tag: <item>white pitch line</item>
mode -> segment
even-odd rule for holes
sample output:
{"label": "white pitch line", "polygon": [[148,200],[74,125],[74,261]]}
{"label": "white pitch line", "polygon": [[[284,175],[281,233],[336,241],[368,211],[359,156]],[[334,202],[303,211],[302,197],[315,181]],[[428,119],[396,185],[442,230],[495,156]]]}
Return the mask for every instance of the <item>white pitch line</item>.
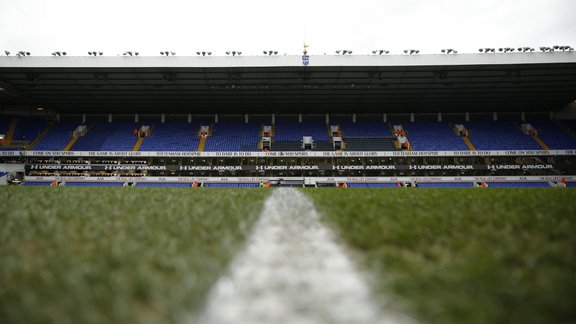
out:
{"label": "white pitch line", "polygon": [[364,279],[355,269],[352,263],[335,242],[333,235],[321,222],[312,202],[297,189],[276,189],[266,201],[265,206],[245,249],[233,260],[229,273],[217,282],[210,293],[204,310],[200,316],[199,323],[212,324],[226,324],[293,323],[297,324],[320,323],[396,323],[401,319],[391,314],[383,314],[372,297],[369,287]]}

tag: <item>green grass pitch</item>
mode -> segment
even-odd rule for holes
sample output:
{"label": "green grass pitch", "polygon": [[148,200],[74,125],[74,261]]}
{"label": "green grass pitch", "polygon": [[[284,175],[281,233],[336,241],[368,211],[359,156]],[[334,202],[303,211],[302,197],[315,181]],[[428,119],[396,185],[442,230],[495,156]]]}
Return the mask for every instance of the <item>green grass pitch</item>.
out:
{"label": "green grass pitch", "polygon": [[[231,258],[240,250],[270,191],[265,189],[222,189],[59,187],[55,188],[8,187],[0,190],[0,312],[0,323],[27,323],[176,322],[199,311],[211,286],[224,272]],[[500,323],[519,322],[542,323],[569,322],[576,317],[576,191],[563,189],[427,189],[304,189],[314,201],[326,224],[332,228],[362,269],[366,270],[375,281],[374,290],[392,298],[392,306],[424,322],[437,323]]]}
{"label": "green grass pitch", "polygon": [[395,306],[413,314],[423,322],[436,323],[567,323],[576,319],[576,191],[564,189],[514,188],[463,189],[404,188],[406,189],[310,190],[306,192],[313,198],[324,219],[359,256],[363,264],[377,279],[379,290],[389,296],[392,291],[397,297]]}
{"label": "green grass pitch", "polygon": [[99,187],[67,188],[8,187],[0,190],[1,211],[0,218],[0,323],[35,323],[176,322],[179,317],[196,312],[202,305],[209,288],[225,270],[230,259],[240,248],[258,215],[267,192],[260,190],[185,190],[178,188],[103,188]]}

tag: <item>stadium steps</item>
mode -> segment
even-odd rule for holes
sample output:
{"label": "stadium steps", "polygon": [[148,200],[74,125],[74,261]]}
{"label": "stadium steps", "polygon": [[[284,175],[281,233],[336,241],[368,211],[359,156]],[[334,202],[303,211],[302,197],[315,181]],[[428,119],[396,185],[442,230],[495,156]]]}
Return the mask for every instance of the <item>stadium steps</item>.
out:
{"label": "stadium steps", "polygon": [[471,152],[472,151],[477,151],[477,150],[475,146],[467,136],[466,137],[462,137],[463,140]]}
{"label": "stadium steps", "polygon": [[532,138],[540,145],[543,150],[550,150],[550,148],[541,138],[536,135],[531,135]]}
{"label": "stadium steps", "polygon": [[134,145],[132,149],[132,151],[139,151],[140,148],[145,138],[143,137],[139,137]]}
{"label": "stadium steps", "polygon": [[462,139],[470,151],[477,151],[476,147],[475,146],[471,141],[468,136],[462,137],[459,135],[458,131],[454,125],[450,123],[449,125],[452,130],[453,130],[454,134]]}
{"label": "stadium steps", "polygon": [[205,148],[207,138],[201,138],[199,143],[198,146],[197,151],[199,152],[203,152]]}
{"label": "stadium steps", "polygon": [[18,124],[18,120],[17,118],[13,118],[11,121],[5,137],[5,146],[10,146],[12,143],[13,138],[16,128]]}
{"label": "stadium steps", "polygon": [[77,141],[78,140],[80,136],[75,136],[74,138],[73,136],[63,149],[63,151],[70,151],[71,149]]}
{"label": "stadium steps", "polygon": [[49,123],[45,129],[25,148],[28,150],[32,149],[55,125],[54,123]]}

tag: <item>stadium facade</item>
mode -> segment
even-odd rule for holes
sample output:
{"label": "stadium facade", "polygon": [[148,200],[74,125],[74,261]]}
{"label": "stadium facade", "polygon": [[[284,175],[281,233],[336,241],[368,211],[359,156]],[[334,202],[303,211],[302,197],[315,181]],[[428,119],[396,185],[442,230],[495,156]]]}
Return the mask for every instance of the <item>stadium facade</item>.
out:
{"label": "stadium facade", "polygon": [[539,53],[430,55],[275,56],[195,57],[96,56],[80,57],[0,57],[0,129],[2,148],[0,152],[3,180],[36,184],[56,184],[179,185],[234,186],[263,183],[287,185],[333,185],[339,183],[363,186],[457,185],[476,186],[499,183],[533,186],[571,186],[576,179],[576,121],[576,54],[572,52]]}

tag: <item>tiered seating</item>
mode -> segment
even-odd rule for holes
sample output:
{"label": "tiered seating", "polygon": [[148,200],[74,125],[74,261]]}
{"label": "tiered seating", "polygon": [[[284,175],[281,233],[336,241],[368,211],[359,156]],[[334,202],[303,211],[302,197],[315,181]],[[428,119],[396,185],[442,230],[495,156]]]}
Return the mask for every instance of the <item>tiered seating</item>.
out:
{"label": "tiered seating", "polygon": [[48,125],[48,121],[43,119],[27,118],[19,118],[13,137],[13,141],[25,141],[32,142]]}
{"label": "tiered seating", "polygon": [[261,125],[256,123],[243,123],[222,122],[213,124],[212,135],[207,138],[204,151],[258,151],[259,134]]}
{"label": "tiered seating", "polygon": [[122,187],[124,183],[120,182],[67,182],[66,181],[65,186],[89,186],[108,187]]}
{"label": "tiered seating", "polygon": [[440,187],[473,187],[473,184],[471,183],[447,183],[439,182],[437,183],[419,183],[418,182],[417,187],[431,187],[435,188]]}
{"label": "tiered seating", "polygon": [[322,121],[303,121],[303,123],[282,121],[277,121],[275,127],[274,142],[295,141],[301,141],[304,136],[312,136],[315,142],[320,142],[322,141],[329,142],[330,140],[326,124]]}
{"label": "tiered seating", "polygon": [[396,188],[398,184],[392,183],[347,183],[348,188]]}
{"label": "tiered seating", "polygon": [[243,187],[256,188],[260,185],[253,183],[206,183],[205,182],[204,187],[221,188],[238,188]]}
{"label": "tiered seating", "polygon": [[355,122],[349,121],[343,121],[338,123],[342,130],[345,138],[360,137],[387,137],[391,136],[390,128],[389,124],[385,123],[381,121],[359,121]]}
{"label": "tiered seating", "polygon": [[344,141],[346,145],[346,151],[391,151],[400,150],[395,147],[394,140],[392,137],[387,138],[347,138],[345,137]]}
{"label": "tiered seating", "polygon": [[25,182],[21,184],[24,186],[50,186],[51,184],[51,182]]}
{"label": "tiered seating", "polygon": [[140,151],[197,151],[200,139],[196,134],[199,128],[200,124],[199,122],[188,123],[182,122],[168,122],[164,123],[155,123],[153,126],[151,135],[145,138],[140,148]]}
{"label": "tiered seating", "polygon": [[312,136],[315,146],[314,151],[333,151],[334,149],[326,124],[322,121],[304,121],[301,123],[297,122],[277,121],[276,124],[272,147],[272,151],[302,151],[302,140],[304,136]]}
{"label": "tiered seating", "polygon": [[137,139],[133,134],[134,128],[139,128],[140,124],[132,122],[114,122],[110,123],[106,122],[96,122],[89,125],[89,132],[84,136],[79,138],[78,140],[72,148],[72,151],[130,151],[133,147]]}
{"label": "tiered seating", "polygon": [[519,127],[514,122],[508,121],[471,121],[463,123],[469,131],[469,138],[478,150],[540,150],[542,149],[533,138],[527,135],[523,134]]}
{"label": "tiered seating", "polygon": [[302,150],[302,146],[301,141],[286,141],[282,142],[273,142],[271,149],[271,151],[300,151]]}
{"label": "tiered seating", "polygon": [[542,141],[548,145],[552,149],[576,149],[576,140],[572,136],[562,129],[560,127],[557,123],[549,120],[539,120],[535,121],[530,121],[530,124],[535,127],[538,131],[538,135]]}
{"label": "tiered seating", "polygon": [[137,183],[136,187],[190,187],[193,185],[190,183]]}
{"label": "tiered seating", "polygon": [[489,182],[487,187],[550,187],[549,183],[543,182]]}
{"label": "tiered seating", "polygon": [[71,139],[72,133],[74,129],[81,123],[77,122],[65,121],[67,122],[61,122],[57,124],[35,145],[33,149],[36,150],[62,150],[67,144]]}
{"label": "tiered seating", "polygon": [[445,122],[431,121],[414,121],[416,122],[404,123],[403,125],[407,132],[409,140],[414,150],[419,151],[443,151],[468,150],[468,148],[462,139],[454,133],[449,124]]}

